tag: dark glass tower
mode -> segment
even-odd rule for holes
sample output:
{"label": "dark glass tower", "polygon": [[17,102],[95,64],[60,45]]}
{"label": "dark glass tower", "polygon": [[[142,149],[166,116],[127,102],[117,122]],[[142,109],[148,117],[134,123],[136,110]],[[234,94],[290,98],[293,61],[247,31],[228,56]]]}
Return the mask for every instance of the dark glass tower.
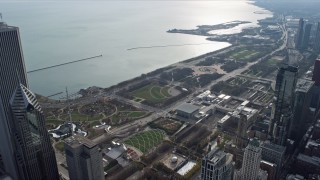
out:
{"label": "dark glass tower", "polygon": [[45,128],[45,121],[40,107],[36,100],[35,95],[27,89],[28,85],[25,67],[21,45],[19,31],[17,27],[9,26],[0,21],[0,109],[0,150],[4,167],[7,172],[15,179],[24,180],[59,179],[55,156],[48,133]]}
{"label": "dark glass tower", "polygon": [[58,175],[57,167],[54,150],[51,145],[50,137],[45,127],[45,123],[44,116],[34,94],[23,85],[21,84],[17,86],[14,94],[11,99],[10,104],[12,115],[12,122],[10,123],[12,134],[14,134],[14,139],[16,150],[17,157],[16,158],[19,174],[21,179],[44,180],[54,180],[59,178]]}
{"label": "dark glass tower", "polygon": [[292,113],[294,98],[295,89],[297,81],[298,69],[299,68],[291,66],[285,65],[279,69],[276,80],[275,95],[273,108],[272,113],[271,121],[269,127],[269,134],[272,138],[272,139],[275,144],[284,145],[287,135],[288,128],[290,121],[292,117]]}
{"label": "dark glass tower", "polygon": [[316,35],[315,33],[314,47],[313,46],[314,51],[319,52],[320,52],[320,22],[318,22],[317,24]]}
{"label": "dark glass tower", "polygon": [[306,24],[306,25],[304,29],[302,44],[302,47],[301,47],[303,50],[308,49],[309,42],[311,33],[312,24]]}
{"label": "dark glass tower", "polygon": [[301,19],[300,17],[298,30],[295,43],[297,49],[299,49],[303,46],[302,45],[304,30],[304,21],[302,17]]}

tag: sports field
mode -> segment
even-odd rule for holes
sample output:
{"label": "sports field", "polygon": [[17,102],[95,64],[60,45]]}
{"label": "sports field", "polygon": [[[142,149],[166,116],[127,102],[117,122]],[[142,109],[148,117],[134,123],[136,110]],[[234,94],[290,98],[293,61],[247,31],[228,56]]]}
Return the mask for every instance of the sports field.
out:
{"label": "sports field", "polygon": [[148,85],[143,87],[132,92],[131,93],[132,96],[136,98],[147,100],[155,103],[162,102],[167,99],[171,97],[171,96],[168,91],[170,87],[166,86],[162,87],[160,85],[154,84],[150,84]]}
{"label": "sports field", "polygon": [[165,134],[163,131],[159,130],[148,130],[135,135],[124,142],[126,144],[134,147],[138,149],[143,153],[145,153],[149,151],[152,148],[158,145],[164,139],[165,135]]}

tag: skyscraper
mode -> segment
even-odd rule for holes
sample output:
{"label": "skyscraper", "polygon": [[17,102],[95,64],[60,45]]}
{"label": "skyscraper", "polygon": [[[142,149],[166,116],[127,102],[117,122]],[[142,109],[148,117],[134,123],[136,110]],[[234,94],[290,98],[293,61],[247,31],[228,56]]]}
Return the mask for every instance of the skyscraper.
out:
{"label": "skyscraper", "polygon": [[215,148],[211,151],[204,157],[202,161],[201,174],[201,179],[204,180],[231,180],[232,178],[233,167],[232,162],[232,158],[233,156]]}
{"label": "skyscraper", "polygon": [[318,58],[315,62],[314,67],[312,80],[315,82],[313,90],[312,100],[311,103],[311,107],[316,108],[314,109],[318,110],[320,106],[320,59]]}
{"label": "skyscraper", "polygon": [[0,89],[1,103],[4,108],[5,113],[5,117],[8,118],[10,113],[9,102],[15,90],[20,83],[27,87],[28,87],[27,77],[25,67],[22,49],[20,40],[19,29],[18,27],[9,26],[2,22],[0,22],[0,55],[1,53],[0,60]]}
{"label": "skyscraper", "polygon": [[320,21],[319,23],[318,21],[317,26],[315,37],[314,46],[313,47],[314,51],[319,52],[320,52]]}
{"label": "skyscraper", "polygon": [[0,162],[0,166],[2,165],[6,165],[5,170],[13,176],[17,174],[17,170],[15,166],[12,166],[14,161],[12,153],[13,149],[11,141],[11,136],[8,123],[10,118],[10,111],[9,102],[18,84],[20,78],[20,82],[26,86],[28,86],[25,68],[19,33],[19,29],[17,27],[9,26],[3,22],[0,21],[0,85],[0,107],[1,105],[0,112],[2,108],[3,110],[2,117],[0,117],[0,133],[6,133],[6,135],[0,137],[0,144],[3,144],[0,147],[0,161],[2,160],[4,162]]}
{"label": "skyscraper", "polygon": [[261,154],[262,149],[260,148],[260,144],[258,140],[256,139],[251,139],[248,145],[245,149],[242,166],[242,168],[234,173],[234,180],[255,180],[260,179],[260,180],[264,179],[266,180],[268,176],[266,172],[261,170],[260,168]]}
{"label": "skyscraper", "polygon": [[320,58],[318,58],[315,62],[314,67],[312,80],[315,81],[315,86],[320,86]]}
{"label": "skyscraper", "polygon": [[296,37],[295,45],[297,49],[299,49],[303,46],[302,45],[304,30],[304,22],[303,18],[300,18],[299,23],[298,31]]}
{"label": "skyscraper", "polygon": [[278,70],[278,73],[276,79],[275,94],[270,125],[269,126],[269,133],[274,143],[282,145],[285,144],[290,121],[292,117],[292,111],[294,99],[294,95],[297,79],[298,72],[298,68],[293,66],[285,65]]}
{"label": "skyscraper", "polygon": [[299,79],[296,86],[293,110],[293,117],[290,123],[289,131],[288,134],[289,138],[293,140],[298,143],[299,143],[305,133],[307,129],[307,127],[308,119],[307,119],[311,102],[312,94],[312,88],[314,84],[314,82],[306,79]]}
{"label": "skyscraper", "polygon": [[5,169],[14,179],[58,179],[58,174],[54,151],[51,145],[49,135],[45,128],[43,114],[34,94],[27,89],[28,85],[19,32],[19,28],[10,26],[0,21],[0,107],[0,135],[0,151],[2,154],[2,158]]}
{"label": "skyscraper", "polygon": [[66,158],[70,180],[103,180],[104,178],[102,160],[102,155],[96,143],[82,136],[75,135],[65,140],[65,146],[64,144],[65,150]]}
{"label": "skyscraper", "polygon": [[51,145],[50,138],[45,126],[44,116],[34,94],[23,85],[21,84],[17,86],[10,102],[10,106],[12,114],[12,118],[10,123],[11,131],[14,135],[13,138],[15,143],[16,163],[18,168],[20,179],[45,180],[54,180],[59,179],[57,165],[55,157],[55,153]]}
{"label": "skyscraper", "polygon": [[304,29],[302,44],[301,49],[304,50],[308,48],[310,37],[311,32],[312,24],[306,24],[305,28]]}

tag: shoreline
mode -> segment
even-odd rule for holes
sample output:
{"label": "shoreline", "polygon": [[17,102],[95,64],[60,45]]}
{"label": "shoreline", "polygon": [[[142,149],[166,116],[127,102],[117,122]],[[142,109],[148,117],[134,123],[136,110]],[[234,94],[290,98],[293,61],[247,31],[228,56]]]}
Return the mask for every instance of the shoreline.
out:
{"label": "shoreline", "polygon": [[[224,41],[219,41],[215,40],[213,41],[219,42],[224,42],[229,43],[229,46],[202,54],[194,57],[191,57],[187,59],[175,62],[171,64],[166,66],[160,67],[151,71],[141,75],[142,76],[138,76],[116,83],[118,84],[111,85],[107,87],[102,87],[95,85],[80,89],[75,93],[81,96],[79,98],[84,97],[81,92],[82,91],[86,91],[91,89],[92,88],[96,88],[101,89],[104,91],[109,91],[121,88],[128,85],[128,84],[133,83],[140,80],[146,77],[141,77],[144,75],[149,76],[153,76],[161,72],[166,70],[175,68],[175,65],[181,63],[187,63],[203,58],[207,56],[213,55],[229,49],[234,47],[237,45],[230,43],[232,42]],[[44,96],[40,94],[38,94],[39,96],[47,98],[49,100],[60,101],[64,101],[64,99],[60,97],[55,98],[49,97]],[[243,23],[248,23],[247,21],[243,21],[236,20],[231,22],[240,22],[240,26]],[[251,2],[256,6],[261,8],[265,8],[264,7],[258,6],[255,1]],[[227,22],[216,25],[212,26],[226,25]],[[213,40],[208,39],[209,37],[207,36],[206,40],[210,42]],[[251,27],[247,27],[243,29],[242,28],[241,32],[246,29]],[[204,25],[197,25],[197,27],[206,26]],[[168,32],[167,30],[167,33],[178,33],[176,32]],[[187,34],[190,35],[197,35],[195,34]],[[223,28],[222,28],[222,30],[228,30]],[[217,35],[220,36],[226,36],[224,35]],[[237,34],[241,34],[239,33],[235,33],[235,35]],[[267,19],[265,18],[264,18],[260,20]],[[259,26],[260,22],[258,22]],[[256,14],[255,11],[254,14]],[[181,33],[184,34],[186,33]]]}

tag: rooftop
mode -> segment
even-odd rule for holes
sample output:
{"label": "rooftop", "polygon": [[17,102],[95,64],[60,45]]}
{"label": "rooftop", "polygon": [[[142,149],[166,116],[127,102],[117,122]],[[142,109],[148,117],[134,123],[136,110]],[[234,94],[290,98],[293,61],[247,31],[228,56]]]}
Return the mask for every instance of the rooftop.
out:
{"label": "rooftop", "polygon": [[320,168],[320,158],[315,156],[310,156],[303,154],[300,153],[297,158],[297,160],[298,160],[302,161],[307,162],[316,166],[319,166]]}
{"label": "rooftop", "polygon": [[298,79],[298,81],[296,87],[296,91],[305,92],[309,92],[313,86],[314,85],[314,81],[309,80],[305,79]]}
{"label": "rooftop", "polygon": [[176,110],[178,110],[189,113],[192,113],[200,109],[199,108],[199,107],[195,105],[187,103],[185,103],[183,104],[179,106],[178,106]]}
{"label": "rooftop", "polygon": [[286,149],[284,146],[279,145],[268,142],[266,142],[262,144],[261,147],[264,148],[268,149],[282,153],[284,153]]}
{"label": "rooftop", "polygon": [[95,143],[91,140],[82,136],[76,135],[74,135],[70,137],[66,139],[65,138],[65,143],[72,147],[72,148],[76,148],[82,145],[86,146],[86,147],[91,149],[92,148],[96,146],[97,144]]}

